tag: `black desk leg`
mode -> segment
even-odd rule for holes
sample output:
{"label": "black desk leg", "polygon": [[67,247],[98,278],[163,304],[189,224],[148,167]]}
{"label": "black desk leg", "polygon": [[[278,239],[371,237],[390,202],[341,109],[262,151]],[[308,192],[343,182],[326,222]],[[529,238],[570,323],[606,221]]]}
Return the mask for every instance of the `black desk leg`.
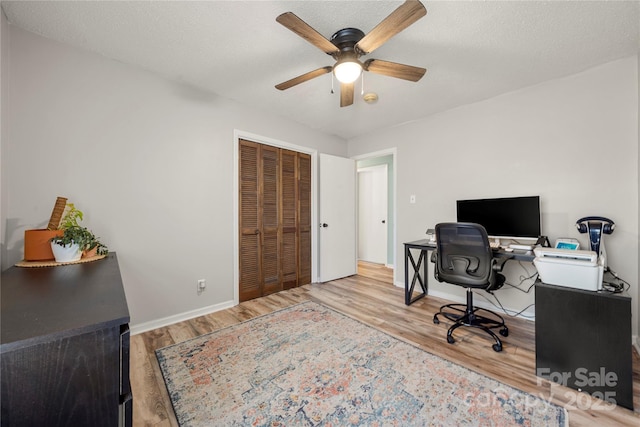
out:
{"label": "black desk leg", "polygon": [[[415,261],[410,247],[405,246],[405,304],[408,305],[427,295],[428,291],[427,285],[428,261],[425,261],[428,251],[426,250],[417,248],[420,252],[417,263]],[[414,298],[412,298],[416,282],[417,280],[423,292]],[[413,272],[411,283],[409,286],[409,263],[411,264]],[[420,270],[421,265],[423,268],[422,276],[421,277]]]}

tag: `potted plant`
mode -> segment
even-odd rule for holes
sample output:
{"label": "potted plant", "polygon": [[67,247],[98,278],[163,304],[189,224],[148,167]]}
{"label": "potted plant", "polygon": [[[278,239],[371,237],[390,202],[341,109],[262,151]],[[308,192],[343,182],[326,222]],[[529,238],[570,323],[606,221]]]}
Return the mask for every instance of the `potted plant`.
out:
{"label": "potted plant", "polygon": [[70,262],[79,260],[82,257],[88,258],[97,255],[106,255],[108,252],[108,248],[98,240],[98,239],[91,231],[84,227],[78,226],[72,226],[63,230],[62,236],[56,236],[51,239],[51,247],[57,262]]}
{"label": "potted plant", "polygon": [[102,244],[96,236],[89,230],[83,227],[79,227],[83,230],[82,235],[78,238],[80,239],[79,244],[83,254],[82,257],[87,258],[97,255],[105,255],[108,253],[108,249],[106,245]]}
{"label": "potted plant", "polygon": [[73,203],[68,203],[64,216],[61,221],[60,227],[62,234],[51,238],[51,247],[55,258],[57,262],[70,262],[77,261],[82,257],[89,257],[97,255],[106,255],[109,249],[89,230],[85,227],[81,226],[77,223],[83,219],[83,213],[75,207]]}
{"label": "potted plant", "polygon": [[53,237],[51,240],[51,249],[57,262],[70,262],[77,261],[81,258],[82,254],[80,247],[80,242],[81,244],[83,234],[82,227],[76,226],[65,228],[62,235]]}

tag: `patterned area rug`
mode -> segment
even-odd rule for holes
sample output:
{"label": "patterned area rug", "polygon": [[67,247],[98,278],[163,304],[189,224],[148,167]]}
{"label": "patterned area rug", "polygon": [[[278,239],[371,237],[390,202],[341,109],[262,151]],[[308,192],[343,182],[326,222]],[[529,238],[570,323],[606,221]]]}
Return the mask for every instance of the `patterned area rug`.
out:
{"label": "patterned area rug", "polygon": [[177,418],[181,426],[417,426],[435,425],[456,426],[564,426],[567,418],[564,409],[433,355],[319,304],[306,302],[187,341],[157,350],[157,355]]}

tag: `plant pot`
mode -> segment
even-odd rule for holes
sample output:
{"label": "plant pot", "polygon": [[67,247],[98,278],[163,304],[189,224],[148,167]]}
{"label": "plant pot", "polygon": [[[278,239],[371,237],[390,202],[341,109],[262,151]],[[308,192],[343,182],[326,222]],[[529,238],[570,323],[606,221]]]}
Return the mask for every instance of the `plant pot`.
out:
{"label": "plant pot", "polygon": [[97,255],[97,247],[95,247],[92,249],[83,251],[82,254],[82,258],[89,258],[93,257]]}
{"label": "plant pot", "polygon": [[32,230],[25,230],[24,241],[24,261],[41,261],[52,260],[54,259],[54,255],[52,251],[50,242],[51,238],[58,236],[62,236],[63,230],[34,229]]}
{"label": "plant pot", "polygon": [[56,262],[72,262],[80,260],[82,253],[78,244],[73,244],[64,246],[51,242],[50,243],[51,249],[54,255]]}

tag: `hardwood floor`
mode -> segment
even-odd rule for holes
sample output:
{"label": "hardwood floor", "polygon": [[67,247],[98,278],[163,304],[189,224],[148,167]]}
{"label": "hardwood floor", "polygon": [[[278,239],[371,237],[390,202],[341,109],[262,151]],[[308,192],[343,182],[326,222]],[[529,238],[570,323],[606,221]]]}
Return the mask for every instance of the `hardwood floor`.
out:
{"label": "hardwood floor", "polygon": [[391,285],[393,272],[383,266],[360,263],[358,275],[323,284],[308,285],[242,303],[232,308],[137,335],[131,337],[131,378],[134,400],[134,426],[178,426],[171,405],[155,355],[155,349],[179,342],[280,309],[309,300],[321,303],[432,353],[519,389],[563,405],[572,403],[582,409],[569,409],[569,426],[622,426],[640,425],[640,357],[634,351],[634,406],[637,412],[618,407],[609,407],[588,395],[542,380],[535,376],[535,355],[534,324],[526,319],[508,318],[509,336],[503,339],[504,349],[500,354],[494,352],[488,339],[464,328],[456,330],[456,344],[446,343],[446,322],[436,325],[432,321],[434,313],[448,301],[428,296],[409,306],[404,305],[404,290]]}

